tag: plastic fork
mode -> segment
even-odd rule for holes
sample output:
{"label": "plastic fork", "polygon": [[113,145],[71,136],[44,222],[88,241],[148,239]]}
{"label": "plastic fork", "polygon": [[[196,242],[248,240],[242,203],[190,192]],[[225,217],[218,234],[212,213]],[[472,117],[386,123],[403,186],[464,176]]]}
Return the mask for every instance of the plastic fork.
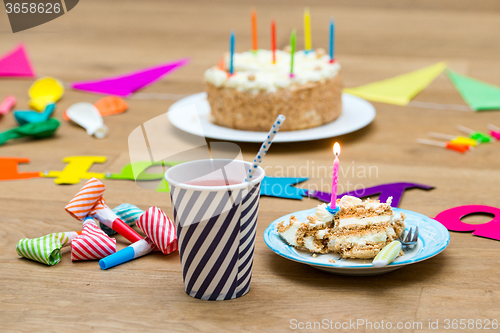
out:
{"label": "plastic fork", "polygon": [[412,236],[413,228],[410,228],[405,238],[405,232],[403,232],[400,236],[398,240],[400,241],[402,245],[408,249],[413,249],[417,243],[418,239],[418,226],[417,226]]}

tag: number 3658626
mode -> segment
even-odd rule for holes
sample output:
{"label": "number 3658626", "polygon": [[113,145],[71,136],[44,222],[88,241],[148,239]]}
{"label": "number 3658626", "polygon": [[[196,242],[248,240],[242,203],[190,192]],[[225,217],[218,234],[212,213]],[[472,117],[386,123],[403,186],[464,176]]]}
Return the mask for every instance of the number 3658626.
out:
{"label": "number 3658626", "polygon": [[7,14],[13,13],[17,13],[15,14],[21,13],[26,14],[33,13],[31,14],[39,13],[43,13],[50,14],[55,13],[57,14],[61,12],[61,5],[58,3],[53,4],[51,3],[10,3],[5,4]]}

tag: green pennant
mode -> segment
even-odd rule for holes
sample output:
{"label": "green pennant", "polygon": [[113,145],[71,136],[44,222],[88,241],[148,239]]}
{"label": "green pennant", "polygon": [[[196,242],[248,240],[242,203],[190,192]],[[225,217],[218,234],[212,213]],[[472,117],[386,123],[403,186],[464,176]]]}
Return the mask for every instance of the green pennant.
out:
{"label": "green pennant", "polygon": [[447,69],[446,74],[467,104],[468,104],[470,108],[476,111],[500,109],[500,87],[480,81]]}

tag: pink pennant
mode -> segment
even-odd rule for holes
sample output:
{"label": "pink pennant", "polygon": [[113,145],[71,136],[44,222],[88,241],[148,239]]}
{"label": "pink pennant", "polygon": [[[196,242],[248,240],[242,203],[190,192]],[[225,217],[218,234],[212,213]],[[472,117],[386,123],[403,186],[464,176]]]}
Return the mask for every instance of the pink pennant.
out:
{"label": "pink pennant", "polygon": [[188,63],[188,59],[184,58],[176,61],[144,69],[119,76],[101,79],[100,80],[76,82],[72,83],[72,88],[90,92],[113,95],[124,97],[128,97],[134,92],[161,79],[165,75],[178,68],[183,66]]}
{"label": "pink pennant", "polygon": [[156,207],[151,207],[142,214],[137,221],[137,225],[156,246],[165,254],[169,254],[177,250],[178,250],[178,243],[174,224],[166,215],[162,210]]}
{"label": "pink pennant", "polygon": [[3,56],[0,60],[0,76],[9,77],[34,77],[35,75],[34,71],[31,64],[26,51],[24,45],[20,44],[17,47],[7,54]]}
{"label": "pink pennant", "polygon": [[106,257],[116,252],[116,239],[111,238],[98,228],[96,224],[92,218],[89,217],[84,220],[82,234],[74,238],[71,244],[72,249],[71,252],[71,257],[72,261],[89,260],[94,260]]}

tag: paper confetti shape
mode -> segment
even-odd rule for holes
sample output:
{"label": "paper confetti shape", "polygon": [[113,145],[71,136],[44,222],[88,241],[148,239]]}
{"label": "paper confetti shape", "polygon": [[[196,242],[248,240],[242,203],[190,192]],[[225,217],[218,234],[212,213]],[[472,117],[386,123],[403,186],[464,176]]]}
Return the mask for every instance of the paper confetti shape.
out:
{"label": "paper confetti shape", "polygon": [[27,53],[23,44],[19,44],[17,47],[5,55],[0,59],[0,76],[7,77],[35,77],[35,73],[28,57]]}
{"label": "paper confetti shape", "polygon": [[446,62],[441,62],[434,65],[427,67],[405,74],[381,81],[376,82],[358,87],[344,89],[343,91],[350,94],[355,95],[367,100],[399,105],[407,105],[415,96],[429,85],[446,67]]}
{"label": "paper confetti shape", "polygon": [[178,68],[188,64],[188,59],[184,58],[179,60],[144,69],[134,72],[118,76],[92,81],[85,81],[70,83],[73,89],[102,94],[106,94],[124,97],[127,97],[136,91],[157,81],[167,74]]}
{"label": "paper confetti shape", "polygon": [[96,202],[102,199],[102,196],[105,190],[104,184],[98,180],[94,178],[92,178],[84,185],[70,202],[66,205],[65,210],[72,216],[79,220],[82,220],[86,217],[96,204]]}
{"label": "paper confetti shape", "polygon": [[162,210],[156,207],[151,207],[143,213],[137,222],[137,225],[156,246],[166,255],[178,250],[178,245],[176,232],[174,224],[166,215]]}
{"label": "paper confetti shape", "polygon": [[[128,203],[124,203],[112,209],[121,220],[127,224],[132,227],[132,226],[136,225],[137,219],[145,212],[134,205]],[[110,236],[116,234],[117,232],[105,225],[100,222],[99,226],[106,234]]]}
{"label": "paper confetti shape", "polygon": [[500,109],[500,87],[463,75],[448,69],[446,74],[467,104],[468,104],[470,108],[476,111]]}
{"label": "paper confetti shape", "polygon": [[[33,239],[26,238],[19,240],[16,246],[16,250],[19,256],[33,260],[50,266],[55,265],[61,261],[61,248],[69,244],[70,240],[66,233],[62,232],[60,233],[55,233]],[[76,231],[71,233],[76,235]]]}
{"label": "paper confetti shape", "polygon": [[72,241],[71,246],[72,246],[71,255],[72,261],[89,260],[94,260],[103,258],[116,252],[116,240],[106,235],[103,231],[99,229],[94,221],[92,217],[88,217],[84,220],[82,233]]}

